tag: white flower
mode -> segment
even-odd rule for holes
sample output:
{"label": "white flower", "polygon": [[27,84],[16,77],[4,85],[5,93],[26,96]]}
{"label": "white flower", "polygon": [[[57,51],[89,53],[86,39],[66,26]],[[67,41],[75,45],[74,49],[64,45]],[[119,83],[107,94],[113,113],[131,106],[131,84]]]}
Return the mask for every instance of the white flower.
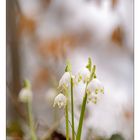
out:
{"label": "white flower", "polygon": [[19,100],[24,103],[28,103],[27,102],[32,100],[32,91],[31,90],[27,88],[23,88],[23,90],[22,88],[19,94]]}
{"label": "white flower", "polygon": [[101,82],[97,79],[93,79],[88,85],[87,88],[87,92],[90,93],[95,92],[96,94],[100,93],[104,93],[104,88]]}
{"label": "white flower", "polygon": [[94,103],[96,103],[98,99],[99,101],[101,97],[104,92],[104,88],[101,82],[97,79],[94,79],[88,84],[87,89],[87,95],[88,95],[87,99],[88,103],[90,101]]}
{"label": "white flower", "polygon": [[79,76],[78,80],[81,81],[81,80],[85,83],[89,80],[90,76],[90,71],[86,68],[85,68],[81,69],[81,70],[78,74],[78,78]]}
{"label": "white flower", "polygon": [[65,72],[61,79],[60,78],[59,84],[59,88],[65,89],[66,88],[70,87],[70,81],[71,77],[69,72]]}
{"label": "white flower", "polygon": [[61,93],[57,95],[54,100],[54,106],[53,104],[54,108],[57,104],[59,108],[65,107],[66,105],[67,100],[65,96]]}

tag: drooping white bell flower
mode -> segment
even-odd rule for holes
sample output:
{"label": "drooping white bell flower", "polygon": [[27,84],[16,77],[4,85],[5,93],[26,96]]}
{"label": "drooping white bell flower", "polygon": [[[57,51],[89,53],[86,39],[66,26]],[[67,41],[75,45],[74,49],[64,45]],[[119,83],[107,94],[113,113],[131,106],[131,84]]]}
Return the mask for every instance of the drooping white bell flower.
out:
{"label": "drooping white bell flower", "polygon": [[104,93],[104,88],[101,82],[96,78],[94,79],[88,84],[87,89],[87,93],[89,94],[93,92],[97,93],[96,94],[100,93]]}
{"label": "drooping white bell flower", "polygon": [[89,80],[90,76],[90,72],[86,67],[82,69],[81,70],[78,74],[78,81],[82,81],[81,80],[85,83]]}
{"label": "drooping white bell flower", "polygon": [[87,101],[90,102],[90,101],[96,104],[98,99],[99,101],[101,97],[104,92],[104,88],[101,82],[97,79],[94,79],[88,84],[87,89],[87,93],[88,97],[87,95]]}
{"label": "drooping white bell flower", "polygon": [[19,94],[19,100],[24,103],[26,103],[32,100],[32,93],[31,89],[27,88],[22,88]]}
{"label": "drooping white bell flower", "polygon": [[61,93],[57,95],[54,100],[54,106],[53,104],[54,108],[57,104],[59,108],[65,107],[67,102],[67,100],[65,96]]}
{"label": "drooping white bell flower", "polygon": [[59,82],[59,86],[57,86],[61,89],[68,89],[70,87],[70,83],[71,77],[69,72],[65,72]]}

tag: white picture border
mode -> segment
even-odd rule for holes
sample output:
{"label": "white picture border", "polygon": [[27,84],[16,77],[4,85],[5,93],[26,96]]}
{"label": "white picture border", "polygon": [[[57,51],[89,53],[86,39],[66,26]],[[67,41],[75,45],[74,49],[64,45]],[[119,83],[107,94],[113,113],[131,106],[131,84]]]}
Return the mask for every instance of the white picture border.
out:
{"label": "white picture border", "polygon": [[135,60],[134,63],[134,135],[135,133],[134,139],[136,140],[140,140],[140,2],[139,0],[135,0],[134,3],[134,30],[135,28],[134,33],[134,47],[135,45],[134,60]]}
{"label": "white picture border", "polygon": [[[0,140],[6,140],[6,0],[1,0],[0,3]],[[134,120],[135,124],[134,126],[135,140],[140,140],[140,0],[135,0],[134,3],[134,21],[135,19],[134,25],[135,29],[134,34],[134,44],[135,48],[134,65],[134,76],[135,74],[134,83],[134,93],[135,91],[134,98],[134,107],[135,105],[134,114]]]}
{"label": "white picture border", "polygon": [[6,0],[0,0],[0,140],[6,140]]}

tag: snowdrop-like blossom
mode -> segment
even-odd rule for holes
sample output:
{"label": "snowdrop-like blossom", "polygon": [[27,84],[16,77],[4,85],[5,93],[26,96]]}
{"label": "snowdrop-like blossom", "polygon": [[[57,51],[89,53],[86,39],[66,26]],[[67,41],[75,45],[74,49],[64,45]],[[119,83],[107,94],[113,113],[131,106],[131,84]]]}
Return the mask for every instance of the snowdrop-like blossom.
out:
{"label": "snowdrop-like blossom", "polygon": [[70,81],[71,77],[69,72],[65,72],[61,79],[60,78],[59,84],[59,88],[66,89],[70,86]]}
{"label": "snowdrop-like blossom", "polygon": [[104,93],[104,88],[102,84],[99,80],[95,78],[96,79],[94,79],[88,84],[87,89],[87,93],[89,94],[93,92],[97,93],[96,94],[100,93]]}
{"label": "snowdrop-like blossom", "polygon": [[54,106],[53,104],[54,108],[57,104],[59,108],[65,107],[66,105],[67,100],[65,96],[61,93],[57,95],[54,100]]}
{"label": "snowdrop-like blossom", "polygon": [[81,69],[81,70],[78,74],[78,81],[82,81],[81,80],[85,83],[89,80],[90,76],[90,71],[86,68],[85,68]]}
{"label": "snowdrop-like blossom", "polygon": [[87,92],[88,98],[87,96],[88,103],[90,101],[94,103],[96,103],[98,99],[99,100],[101,97],[101,96],[104,92],[104,88],[101,82],[97,79],[93,79],[88,85],[87,88]]}
{"label": "snowdrop-like blossom", "polygon": [[24,103],[28,103],[27,102],[32,100],[32,91],[28,88],[25,88],[21,89],[21,90],[19,94],[19,100]]}

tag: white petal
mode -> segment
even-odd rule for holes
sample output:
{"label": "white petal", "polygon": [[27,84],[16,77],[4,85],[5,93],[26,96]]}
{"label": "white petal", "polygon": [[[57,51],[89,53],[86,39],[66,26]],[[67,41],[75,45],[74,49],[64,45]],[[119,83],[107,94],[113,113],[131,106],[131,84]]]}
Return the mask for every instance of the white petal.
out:
{"label": "white petal", "polygon": [[32,100],[32,91],[29,89],[24,88],[22,89],[21,90],[19,94],[19,100],[24,103],[28,103],[27,102]]}
{"label": "white petal", "polygon": [[90,72],[87,68],[83,68],[78,74],[79,75],[79,79],[83,79],[82,80],[84,83],[87,82],[90,77]]}
{"label": "white petal", "polygon": [[59,94],[55,97],[54,103],[54,107],[56,105],[58,105],[59,108],[67,106],[66,105],[66,97],[61,93]]}
{"label": "white petal", "polygon": [[87,88],[89,92],[95,92],[97,89],[99,93],[103,88],[103,86],[101,82],[97,79],[94,79],[89,83]]}
{"label": "white petal", "polygon": [[70,85],[70,79],[71,77],[69,72],[65,72],[61,79],[60,79],[59,83],[59,87],[64,87],[65,85],[67,89]]}

